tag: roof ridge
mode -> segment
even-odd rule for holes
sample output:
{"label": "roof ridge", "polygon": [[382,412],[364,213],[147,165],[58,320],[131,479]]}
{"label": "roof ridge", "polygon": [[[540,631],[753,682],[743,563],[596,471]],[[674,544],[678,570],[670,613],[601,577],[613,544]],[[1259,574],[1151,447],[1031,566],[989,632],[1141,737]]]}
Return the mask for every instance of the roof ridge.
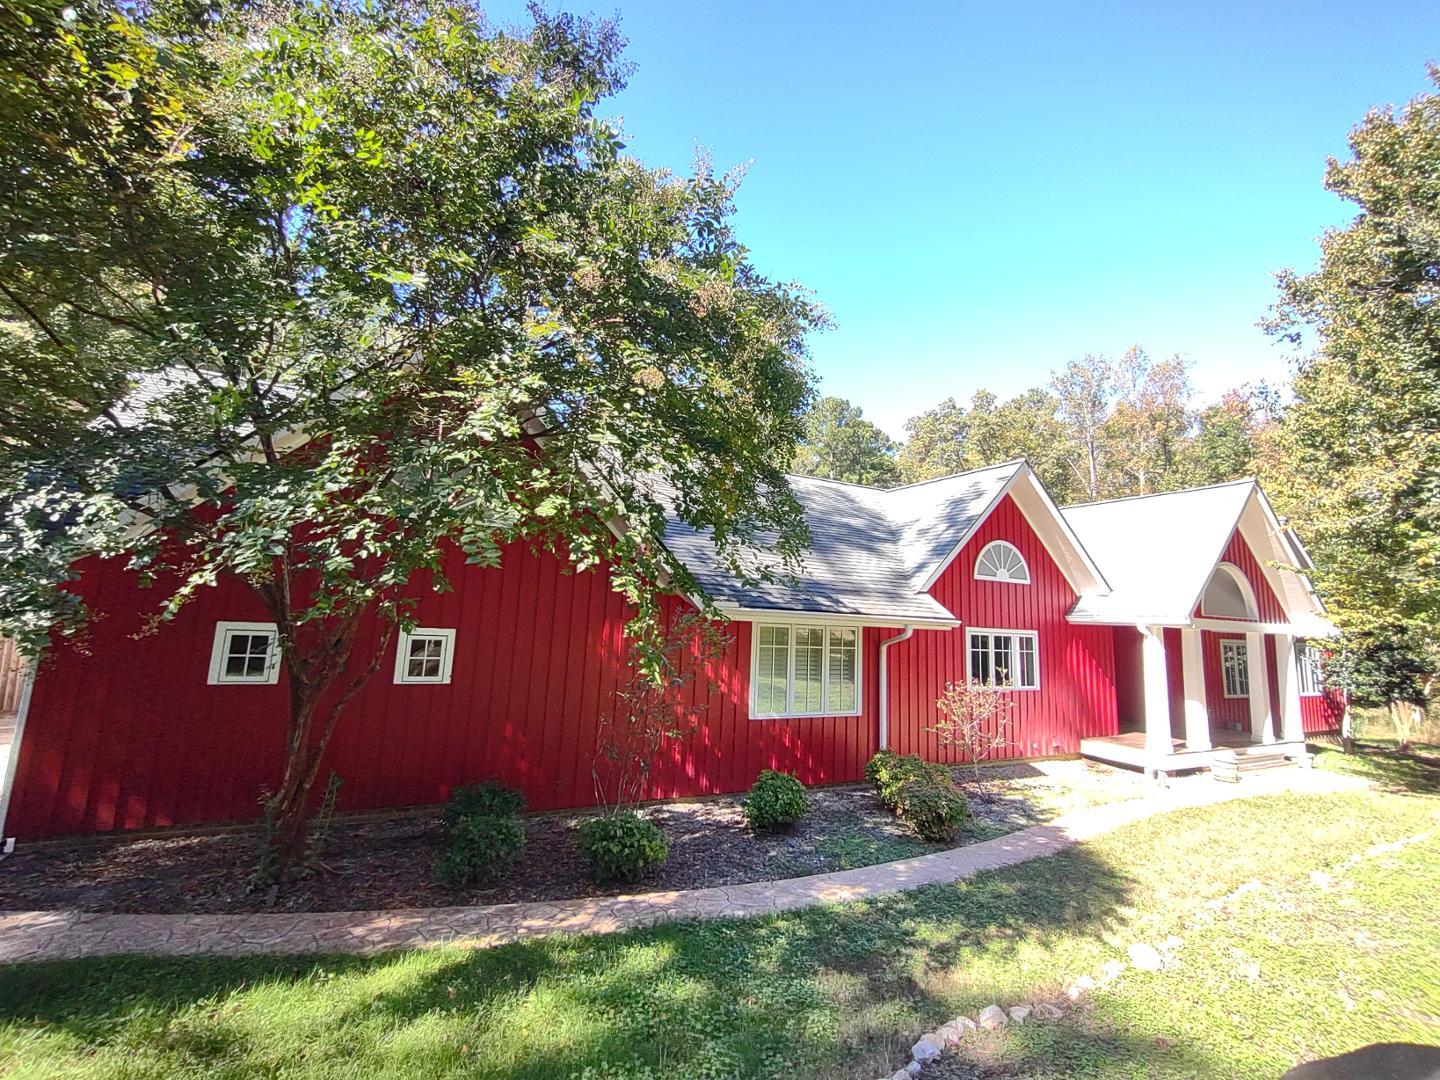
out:
{"label": "roof ridge", "polygon": [[1189,487],[1163,492],[1156,492],[1069,504],[1060,508],[1062,513],[1069,510],[1133,501],[1193,493],[1240,485],[1258,485],[1258,478],[1248,477],[1240,479],[1195,487]]}
{"label": "roof ridge", "polygon": [[970,476],[983,472],[1029,463],[1024,456],[1002,462],[975,468],[898,486],[887,488],[876,489],[887,493],[913,489],[947,480]]}

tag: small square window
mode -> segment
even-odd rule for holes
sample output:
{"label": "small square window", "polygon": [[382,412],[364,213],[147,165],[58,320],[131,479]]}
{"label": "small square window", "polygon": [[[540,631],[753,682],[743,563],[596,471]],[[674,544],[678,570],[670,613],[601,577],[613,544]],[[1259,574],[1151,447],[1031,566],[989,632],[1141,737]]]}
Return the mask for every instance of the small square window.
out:
{"label": "small square window", "polygon": [[275,684],[278,680],[280,664],[277,627],[274,623],[221,622],[216,625],[208,682],[212,684]]}
{"label": "small square window", "polygon": [[449,683],[451,679],[455,630],[449,629],[417,628],[410,632],[401,634],[397,651],[395,683]]}

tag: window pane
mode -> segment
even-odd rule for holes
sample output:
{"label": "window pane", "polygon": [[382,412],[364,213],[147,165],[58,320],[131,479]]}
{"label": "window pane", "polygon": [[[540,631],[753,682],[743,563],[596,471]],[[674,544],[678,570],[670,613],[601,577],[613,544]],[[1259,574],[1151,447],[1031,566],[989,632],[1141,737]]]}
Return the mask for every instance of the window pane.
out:
{"label": "window pane", "polygon": [[838,713],[855,711],[856,706],[857,682],[857,652],[856,631],[849,629],[832,629],[829,633],[829,671],[827,712]]}
{"label": "window pane", "polygon": [[993,676],[990,660],[990,647],[989,634],[971,634],[970,659],[972,681],[984,684],[990,684]]}
{"label": "window pane", "polygon": [[1036,640],[1032,637],[1025,636],[1017,639],[1019,651],[1019,685],[1026,688],[1038,688],[1038,681],[1036,669]]}
{"label": "window pane", "polygon": [[824,667],[824,630],[817,627],[799,627],[795,629],[794,680],[791,711],[798,714],[815,715],[822,711],[822,683]]}
{"label": "window pane", "polygon": [[1015,675],[1013,667],[1013,635],[1005,634],[991,635],[992,641],[991,650],[994,675],[994,685],[1008,687],[1015,685]]}
{"label": "window pane", "polygon": [[231,633],[227,640],[223,670],[226,677],[240,679],[263,679],[267,673],[272,635],[260,633]]}
{"label": "window pane", "polygon": [[783,714],[787,706],[787,686],[789,662],[789,628],[781,626],[761,626],[759,630],[758,667],[758,684],[756,690],[756,708],[758,713],[766,715]]}

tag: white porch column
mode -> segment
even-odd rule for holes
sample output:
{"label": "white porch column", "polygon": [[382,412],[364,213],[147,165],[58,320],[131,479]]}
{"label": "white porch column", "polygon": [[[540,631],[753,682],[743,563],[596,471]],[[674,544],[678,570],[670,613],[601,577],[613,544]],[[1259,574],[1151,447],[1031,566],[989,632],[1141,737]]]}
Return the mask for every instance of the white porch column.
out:
{"label": "white porch column", "polygon": [[1276,635],[1277,686],[1281,713],[1280,717],[1282,740],[1289,742],[1304,741],[1295,640],[1292,635]]}
{"label": "white porch column", "polygon": [[1171,736],[1169,710],[1169,693],[1163,628],[1156,626],[1141,626],[1142,639],[1141,658],[1146,751],[1153,755],[1168,755],[1171,751]]}
{"label": "white porch column", "polygon": [[1249,703],[1252,737],[1254,741],[1267,744],[1275,742],[1273,730],[1268,678],[1268,666],[1264,643],[1264,634],[1260,632],[1246,632],[1249,691]]}
{"label": "white porch column", "polygon": [[1209,750],[1211,745],[1207,695],[1205,683],[1202,630],[1194,629],[1180,629],[1183,666],[1185,742],[1188,750]]}

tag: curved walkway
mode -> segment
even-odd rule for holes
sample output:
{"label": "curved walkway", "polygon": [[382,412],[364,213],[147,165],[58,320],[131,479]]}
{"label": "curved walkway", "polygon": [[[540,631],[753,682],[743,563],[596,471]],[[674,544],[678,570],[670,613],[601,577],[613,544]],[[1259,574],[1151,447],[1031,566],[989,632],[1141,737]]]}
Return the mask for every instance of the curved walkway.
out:
{"label": "curved walkway", "polygon": [[1286,769],[1247,777],[1238,784],[1217,783],[1204,776],[1184,780],[1151,796],[1073,812],[1050,823],[953,850],[845,871],[791,879],[682,891],[501,905],[362,912],[280,914],[95,914],[65,911],[0,913],[0,963],[135,953],[179,955],[222,954],[360,953],[443,945],[484,947],[555,933],[599,934],[686,918],[741,917],[867,899],[930,884],[954,882],[1058,852],[1076,844],[1162,812],[1284,791],[1319,795],[1366,786],[1363,781],[1315,771]]}

